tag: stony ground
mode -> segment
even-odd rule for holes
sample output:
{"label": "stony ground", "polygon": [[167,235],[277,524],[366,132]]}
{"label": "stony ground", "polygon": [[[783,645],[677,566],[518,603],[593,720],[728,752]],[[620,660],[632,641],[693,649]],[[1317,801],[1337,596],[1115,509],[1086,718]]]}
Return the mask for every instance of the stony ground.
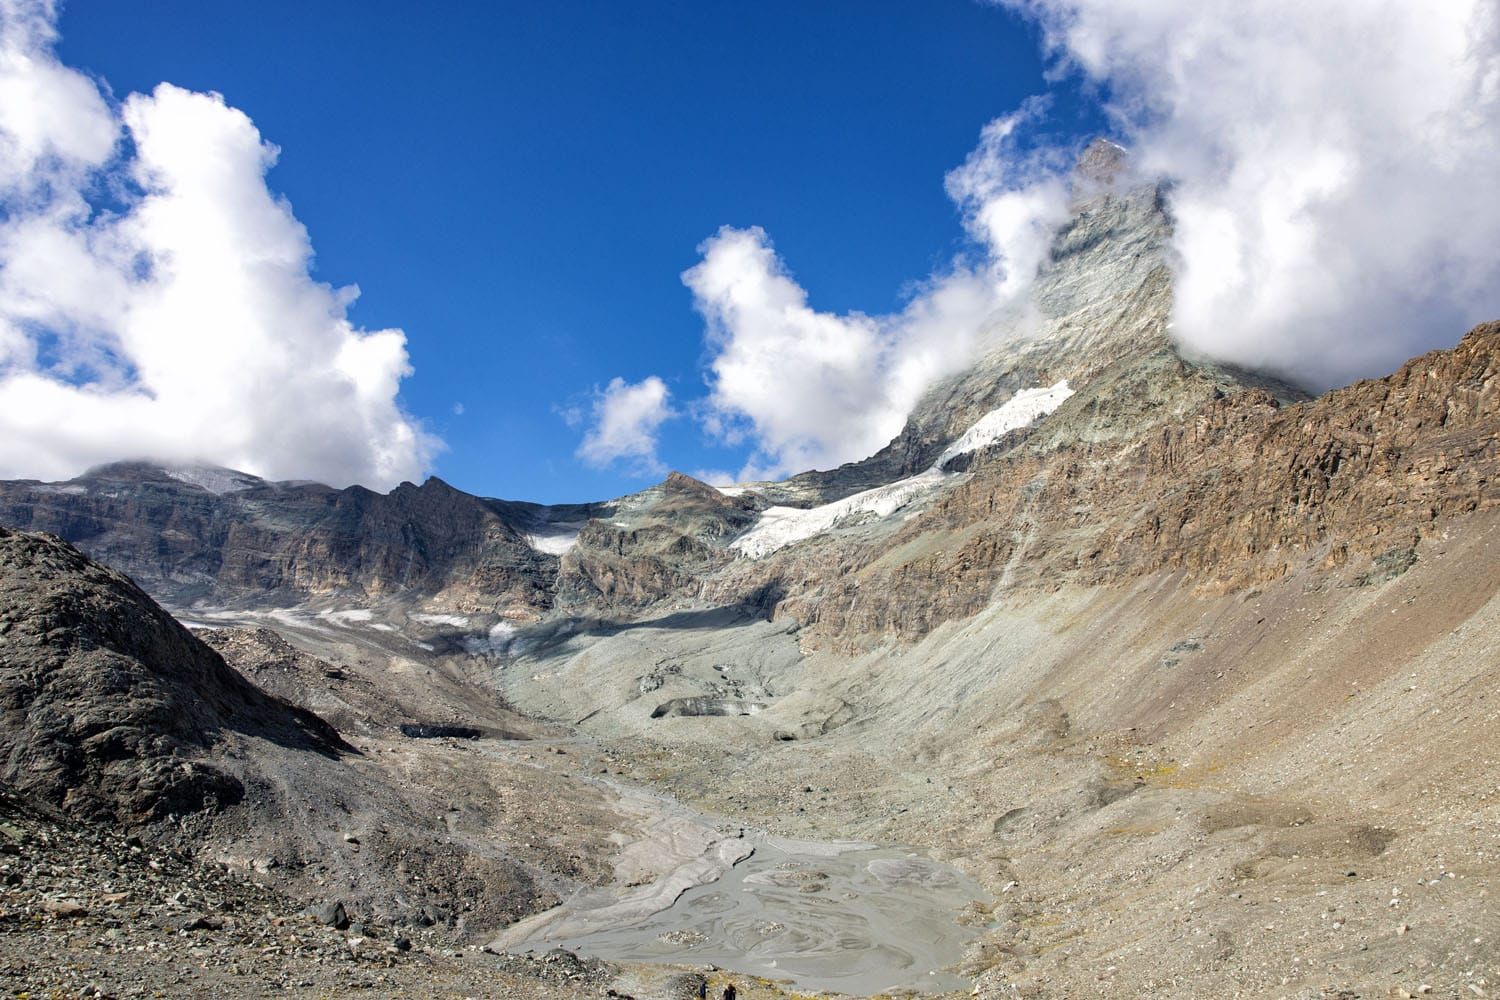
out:
{"label": "stony ground", "polygon": [[[511,675],[518,705],[583,720],[613,767],[708,811],[789,835],[911,844],[968,871],[995,894],[987,936],[966,964],[981,996],[1483,997],[1500,995],[1500,527],[1494,515],[1452,522],[1399,573],[1377,582],[1327,573],[1302,573],[1259,591],[1196,595],[1168,577],[1110,590],[1061,590],[1005,603],[915,647],[852,658],[821,656],[776,668],[775,633],[747,625],[741,638],[661,629],[576,644]],[[755,717],[649,718],[653,699],[687,695],[690,685],[763,684],[780,704],[806,706],[805,719],[825,718],[830,698],[851,703],[847,721],[814,738],[785,740],[789,719],[775,707]],[[742,650],[758,650],[762,671],[729,678]],[[665,688],[629,684],[642,671],[669,678]],[[597,679],[582,688],[575,669]]]}
{"label": "stony ground", "polygon": [[433,929],[354,923],[333,914],[314,914],[279,892],[229,870],[101,829],[84,828],[24,806],[10,795],[0,794],[0,994],[17,997],[250,997],[277,994],[314,997],[373,996],[483,997],[554,1000],[601,996],[615,973],[605,966],[559,957],[530,959],[500,957],[453,945],[446,935]]}
{"label": "stony ground", "polygon": [[[301,700],[338,697],[354,719],[352,758],[286,770],[261,801],[277,801],[286,825],[221,820],[177,839],[205,845],[197,859],[0,800],[0,991],[31,996],[482,996],[537,1000],[615,996],[667,1000],[720,990],[732,978],[712,970],[617,969],[567,957],[501,958],[477,947],[507,914],[484,909],[495,894],[440,860],[482,850],[534,881],[529,906],[573,885],[609,883],[623,822],[593,778],[666,791],[709,814],[789,835],[910,845],[970,872],[996,900],[968,917],[987,928],[963,966],[981,996],[1481,997],[1500,993],[1500,521],[1484,516],[1449,523],[1389,578],[1371,582],[1336,572],[1298,574],[1258,591],[1200,595],[1169,576],[1116,587],[1019,595],[920,643],[857,657],[802,653],[790,625],[694,619],[562,640],[523,661],[426,662],[322,648],[319,658],[265,661],[301,679],[283,689]],[[530,719],[526,739],[416,740],[395,735],[383,698],[404,705],[408,689],[452,690],[420,712],[445,723],[492,680]],[[652,716],[658,703],[686,696],[765,699],[773,706],[757,716]],[[744,1000],[800,996],[776,985],[732,977]],[[346,928],[303,911],[344,901]]]}
{"label": "stony ground", "polygon": [[[296,899],[250,868],[231,867],[95,825],[78,823],[0,789],[0,996],[23,998],[119,997],[204,998],[265,996],[491,998],[498,1000],[573,1000],[616,997],[637,1000],[693,1000],[701,982],[714,998],[733,982],[744,1000],[781,1000],[789,995],[781,987],[710,969],[625,968],[556,951],[535,955],[496,955],[440,921],[377,921],[333,887],[304,884]],[[522,745],[504,751],[546,784],[576,780],[608,759],[584,747]],[[424,757],[418,771],[470,763],[449,744],[425,741],[409,756]],[[555,806],[542,796],[537,808]]]}

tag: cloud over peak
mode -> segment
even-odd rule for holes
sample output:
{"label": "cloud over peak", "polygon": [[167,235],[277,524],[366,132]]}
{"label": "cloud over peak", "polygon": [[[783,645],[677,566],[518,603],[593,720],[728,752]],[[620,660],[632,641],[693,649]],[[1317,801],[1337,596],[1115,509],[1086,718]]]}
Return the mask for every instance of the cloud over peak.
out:
{"label": "cloud over peak", "polygon": [[[1060,165],[1066,154],[1051,148],[1021,155],[1015,145],[1018,128],[1043,114],[1046,102],[1037,100],[983,128],[978,147],[945,180],[976,247],[916,285],[902,310],[881,316],[855,312],[840,315],[815,309],[762,227],[723,227],[697,247],[701,260],[681,275],[705,324],[707,394],[689,409],[710,437],[727,446],[750,445],[748,458],[733,478],[743,481],[777,478],[810,469],[827,469],[872,455],[895,437],[922,394],[936,381],[963,369],[973,358],[985,318],[1024,295],[1046,259],[1056,229],[1068,216],[1068,189]],[[579,453],[593,464],[606,464],[616,456],[597,442],[615,437],[598,418]],[[717,481],[731,478],[727,472],[707,473]]]}
{"label": "cloud over peak", "polygon": [[708,395],[699,411],[706,430],[729,445],[752,440],[753,453],[738,477],[743,480],[773,478],[814,468],[825,469],[872,455],[897,435],[922,393],[937,380],[960,370],[971,361],[985,317],[1026,291],[1045,257],[1054,229],[1066,214],[1066,187],[1054,177],[1005,160],[1001,152],[1010,130],[995,131],[964,167],[950,176],[949,189],[986,252],[980,261],[955,260],[948,269],[925,279],[900,312],[873,316],[857,312],[840,315],[815,310],[762,229],[725,227],[698,247],[702,260],[682,276],[706,325]]}
{"label": "cloud over peak", "polygon": [[976,329],[978,317],[988,310],[991,293],[982,280],[967,272],[957,273],[918,296],[906,311],[895,316],[839,315],[816,311],[775,252],[764,230],[725,227],[698,248],[703,260],[682,275],[707,326],[709,394],[699,411],[707,431],[730,445],[750,439],[756,448],[739,478],[757,480],[812,468],[826,468],[873,453],[897,433],[916,397],[932,379],[950,370],[966,354],[962,331]]}
{"label": "cloud over peak", "polygon": [[1175,326],[1186,349],[1209,357],[1273,370],[1319,388],[1387,372],[1414,353],[1453,343],[1472,323],[1500,316],[1500,202],[1492,194],[1500,188],[1500,10],[1492,0],[1376,0],[1234,2],[1230,0],[997,0],[1038,21],[1061,64],[1107,86],[1110,108],[1142,171],[1170,179],[1179,260]]}
{"label": "cloud over peak", "polygon": [[617,376],[603,389],[595,392],[592,408],[592,422],[576,454],[589,465],[601,468],[623,460],[635,475],[660,475],[667,470],[657,456],[658,431],[662,423],[677,415],[670,405],[670,391],[658,376],[649,376],[638,383],[630,384]]}
{"label": "cloud over peak", "polygon": [[778,477],[814,468],[825,469],[872,455],[895,437],[926,388],[971,363],[985,318],[1025,294],[1045,261],[1057,228],[1067,218],[1068,188],[1058,167],[1065,155],[1055,149],[1022,154],[1015,145],[1017,128],[1043,114],[1045,102],[1034,101],[984,127],[978,147],[946,179],[947,191],[959,209],[979,252],[958,258],[917,286],[903,309],[887,315],[833,314],[815,310],[762,229],[725,227],[698,247],[702,260],[682,275],[706,324],[709,394],[700,411],[707,430],[730,445],[749,439],[755,447],[739,478],[746,480]]}
{"label": "cloud over peak", "polygon": [[279,155],[247,117],[216,94],[195,93],[165,83],[112,109],[92,80],[58,62],[51,50],[55,29],[51,4],[12,0],[0,5],[0,437],[0,475],[62,478],[101,462],[129,457],[222,464],[271,478],[307,478],[384,487],[422,475],[439,444],[399,407],[398,385],[411,371],[401,330],[358,330],[346,316],[359,290],[332,287],[311,278],[312,246],[289,205],[266,188],[265,175]]}
{"label": "cloud over peak", "polygon": [[[1056,60],[1054,79],[1084,79],[1132,149],[1132,174],[1167,180],[1175,228],[1174,332],[1185,353],[1275,373],[1313,389],[1389,372],[1412,355],[1451,344],[1472,325],[1500,312],[1500,51],[1500,8],[1491,0],[1452,0],[1436,6],[1411,0],[1274,0],[1250,5],[1234,0],[990,0],[1037,22]],[[1035,139],[1048,99],[1034,98],[984,127],[976,148],[945,182],[981,255],[932,277],[902,313],[886,316],[819,313],[759,228],[721,230],[699,248],[703,260],[683,275],[706,322],[708,396],[699,411],[708,430],[729,445],[749,440],[754,448],[740,478],[764,478],[869,456],[892,438],[926,386],[968,363],[980,322],[996,307],[1025,294],[1066,214],[1074,148]]]}

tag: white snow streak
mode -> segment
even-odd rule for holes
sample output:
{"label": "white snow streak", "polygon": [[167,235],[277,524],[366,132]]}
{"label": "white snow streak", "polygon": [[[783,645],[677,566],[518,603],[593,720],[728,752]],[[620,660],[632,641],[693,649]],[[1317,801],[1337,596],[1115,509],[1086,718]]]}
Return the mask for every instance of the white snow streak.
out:
{"label": "white snow streak", "polygon": [[731,547],[752,558],[760,558],[786,546],[832,529],[885,518],[932,491],[948,476],[933,468],[915,476],[855,494],[838,501],[808,509],[774,506],[763,512],[755,525],[733,542]]}
{"label": "white snow streak", "polygon": [[1011,431],[1028,425],[1037,419],[1052,412],[1074,393],[1066,379],[1052,386],[1021,390],[1005,404],[982,417],[944,451],[933,466],[939,470],[955,457],[978,450],[996,442]]}
{"label": "white snow streak", "polygon": [[412,620],[422,624],[437,626],[467,627],[470,619],[466,616],[447,614],[434,614],[414,613],[407,616]]}
{"label": "white snow streak", "polygon": [[374,616],[373,609],[354,609],[326,610],[318,613],[318,618],[343,627],[351,627],[356,624],[370,625]]}
{"label": "white snow streak", "polygon": [[731,547],[752,559],[762,558],[782,548],[833,529],[884,519],[930,495],[957,474],[945,472],[942,467],[958,456],[976,451],[1000,440],[1005,435],[1050,413],[1074,393],[1066,379],[1053,386],[1023,390],[975,423],[940,455],[932,467],[920,474],[809,509],[778,507],[767,508],[754,525],[733,542]]}
{"label": "white snow streak", "polygon": [[217,495],[221,495],[250,489],[262,483],[258,478],[228,469],[203,465],[186,465],[162,469],[168,476],[176,480],[197,486]]}
{"label": "white snow streak", "polygon": [[567,526],[568,530],[543,534],[532,534],[525,536],[528,544],[536,551],[541,553],[560,556],[568,551],[575,545],[582,525],[577,524]]}

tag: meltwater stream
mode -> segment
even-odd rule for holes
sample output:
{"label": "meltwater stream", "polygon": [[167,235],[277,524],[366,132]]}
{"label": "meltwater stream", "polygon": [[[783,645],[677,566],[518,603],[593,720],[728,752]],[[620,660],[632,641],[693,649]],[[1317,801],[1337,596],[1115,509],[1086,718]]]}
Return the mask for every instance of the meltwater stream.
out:
{"label": "meltwater stream", "polygon": [[899,988],[933,991],[966,988],[973,984],[943,970],[959,962],[978,931],[955,922],[965,904],[987,898],[977,884],[950,866],[893,849],[872,849],[754,837],[755,852],[712,883],[687,890],[670,907],[633,925],[553,941],[578,953],[622,961],[713,965],[771,979],[785,979],[802,988],[861,995]]}
{"label": "meltwater stream", "polygon": [[955,868],[905,850],[846,841],[831,842],[787,839],[693,810],[669,795],[643,787],[580,775],[598,788],[620,818],[614,885],[583,888],[558,906],[509,926],[488,947],[499,952],[542,952],[555,948],[618,962],[707,966],[788,983],[795,988],[859,995],[895,990],[934,992],[971,988],[971,982],[950,972],[981,932],[958,919],[969,905],[989,898],[977,883]]}

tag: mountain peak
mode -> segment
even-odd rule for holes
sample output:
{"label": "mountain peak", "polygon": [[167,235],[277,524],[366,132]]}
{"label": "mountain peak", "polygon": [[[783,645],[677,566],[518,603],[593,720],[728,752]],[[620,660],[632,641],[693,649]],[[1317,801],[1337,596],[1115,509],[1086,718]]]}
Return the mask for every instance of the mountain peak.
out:
{"label": "mountain peak", "polygon": [[663,480],[662,485],[666,490],[683,491],[698,493],[710,491],[717,495],[718,491],[713,487],[702,481],[679,471],[674,470]]}
{"label": "mountain peak", "polygon": [[1129,155],[1128,150],[1120,144],[1101,136],[1094,139],[1081,154],[1074,168],[1075,186],[1081,185],[1099,187],[1108,187],[1113,185],[1128,165]]}

